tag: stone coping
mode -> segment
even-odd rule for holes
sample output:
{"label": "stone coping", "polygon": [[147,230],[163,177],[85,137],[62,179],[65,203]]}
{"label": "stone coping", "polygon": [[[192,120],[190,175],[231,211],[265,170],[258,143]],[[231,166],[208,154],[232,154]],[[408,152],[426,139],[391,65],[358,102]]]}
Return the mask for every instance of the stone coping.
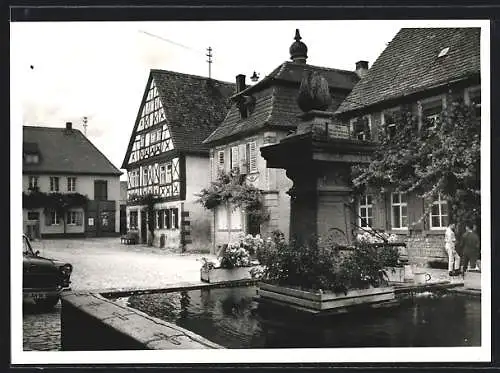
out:
{"label": "stone coping", "polygon": [[[98,294],[85,292],[67,292],[62,295],[62,318],[72,309],[79,310],[79,318],[72,318],[66,322],[78,323],[85,322],[87,334],[101,333],[101,339],[106,341],[106,337],[102,332],[103,328],[113,331],[114,339],[118,334],[121,341],[132,341],[135,346],[142,346],[144,350],[150,349],[154,350],[165,349],[222,349],[223,347],[207,339],[179,326],[148,315],[140,311],[117,303]],[[65,333],[65,323],[63,323],[61,332]],[[76,336],[70,336],[70,338],[74,340]],[[63,334],[61,338],[67,337]]]}

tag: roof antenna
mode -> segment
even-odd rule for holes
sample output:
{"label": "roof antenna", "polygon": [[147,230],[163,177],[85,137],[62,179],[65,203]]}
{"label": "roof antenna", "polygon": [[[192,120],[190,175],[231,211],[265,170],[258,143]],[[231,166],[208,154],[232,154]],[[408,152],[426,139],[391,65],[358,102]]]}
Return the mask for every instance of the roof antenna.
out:
{"label": "roof antenna", "polygon": [[211,77],[211,72],[212,56],[212,48],[209,46],[207,49],[208,53],[206,55],[208,58],[207,63],[208,61],[209,71],[209,80]]}
{"label": "roof antenna", "polygon": [[85,115],[83,118],[84,136],[85,135],[86,137],[86,132],[88,124],[87,125],[88,119]]}

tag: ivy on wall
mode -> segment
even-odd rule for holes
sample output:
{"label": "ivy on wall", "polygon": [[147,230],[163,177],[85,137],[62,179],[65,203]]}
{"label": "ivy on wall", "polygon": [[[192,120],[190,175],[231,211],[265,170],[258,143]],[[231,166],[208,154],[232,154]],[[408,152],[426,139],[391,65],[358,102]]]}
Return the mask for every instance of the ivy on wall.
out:
{"label": "ivy on wall", "polygon": [[62,213],[73,207],[85,207],[88,201],[88,197],[79,193],[45,193],[37,190],[33,190],[28,193],[23,192],[23,208],[30,209],[40,208],[51,209],[56,211]]}
{"label": "ivy on wall", "polygon": [[379,193],[383,193],[393,188],[394,192],[414,193],[427,201],[424,213],[417,222],[421,222],[429,213],[433,202],[441,193],[441,198],[447,200],[451,211],[451,220],[462,225],[466,220],[480,225],[480,117],[475,106],[465,104],[463,99],[449,94],[447,98],[448,105],[436,119],[425,119],[419,127],[418,119],[407,106],[395,114],[395,127],[390,133],[382,127],[378,135],[379,142],[372,156],[370,164],[357,165],[352,168],[353,176],[353,184],[357,193],[362,193],[364,189],[370,188]]}

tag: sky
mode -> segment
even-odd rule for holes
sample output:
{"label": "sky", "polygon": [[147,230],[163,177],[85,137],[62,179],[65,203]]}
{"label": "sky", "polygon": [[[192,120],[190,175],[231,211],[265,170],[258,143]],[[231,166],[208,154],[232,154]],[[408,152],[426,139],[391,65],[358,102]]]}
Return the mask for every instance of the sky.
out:
{"label": "sky", "polygon": [[[62,127],[69,121],[84,133],[83,116],[88,117],[87,136],[108,158],[117,168],[121,167],[146,85],[150,69],[162,69],[208,77],[207,47],[213,48],[212,78],[234,83],[236,74],[245,74],[249,78],[255,70],[261,79],[281,63],[290,59],[289,48],[294,41],[295,29],[300,29],[302,40],[308,47],[308,64],[350,70],[354,70],[356,61],[365,60],[372,64],[401,27],[412,26],[420,22],[380,20],[355,21],[339,20],[335,21],[261,21],[121,22],[11,22],[11,102],[20,112],[21,123],[11,124]],[[439,20],[433,25],[443,25]],[[121,179],[126,180],[125,171]]]}
{"label": "sky", "polygon": [[308,64],[354,70],[356,61],[366,60],[372,63],[405,22],[369,21],[287,21],[197,22],[56,22],[11,23],[11,85],[16,87],[19,94],[14,98],[22,111],[21,117],[24,125],[62,127],[68,121],[83,132],[83,116],[88,117],[87,136],[108,158],[117,168],[121,167],[147,81],[149,69],[162,69],[208,77],[207,47],[213,48],[212,78],[232,82],[237,74],[245,74],[249,78],[255,70],[261,79],[281,63],[290,59],[288,48],[293,42],[296,28],[300,29],[302,40],[308,47]]}

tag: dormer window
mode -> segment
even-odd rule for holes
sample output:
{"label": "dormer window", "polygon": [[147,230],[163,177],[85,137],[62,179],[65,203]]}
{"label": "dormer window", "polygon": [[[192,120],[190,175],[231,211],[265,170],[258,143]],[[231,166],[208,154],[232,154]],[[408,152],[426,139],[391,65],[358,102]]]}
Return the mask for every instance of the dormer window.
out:
{"label": "dormer window", "polygon": [[449,47],[445,47],[447,48],[444,48],[439,52],[438,57],[439,58],[446,56],[450,48]]}

